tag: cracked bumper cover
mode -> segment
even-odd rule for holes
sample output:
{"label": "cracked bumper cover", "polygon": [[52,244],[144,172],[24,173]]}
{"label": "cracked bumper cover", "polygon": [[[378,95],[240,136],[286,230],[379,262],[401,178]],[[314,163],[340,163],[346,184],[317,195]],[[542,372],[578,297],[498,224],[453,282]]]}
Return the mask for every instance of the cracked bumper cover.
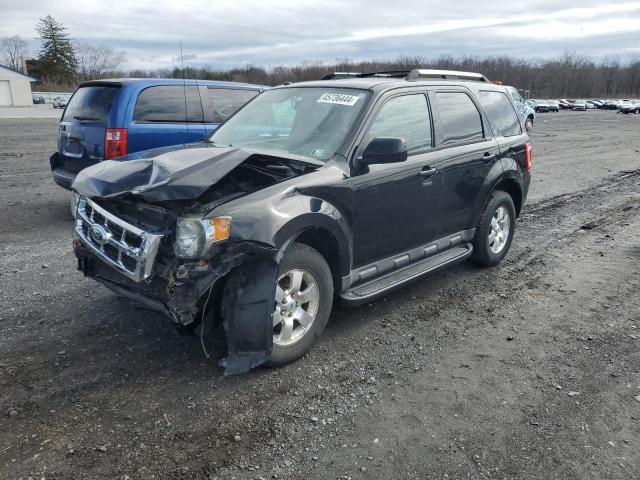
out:
{"label": "cracked bumper cover", "polygon": [[239,284],[233,293],[222,297],[223,307],[228,313],[223,320],[228,355],[219,362],[225,369],[225,375],[243,373],[265,362],[270,354],[272,346],[272,314],[275,295],[275,279],[278,268],[278,251],[274,248],[253,242],[230,242],[221,249],[218,255],[208,260],[178,264],[165,279],[156,274],[141,282],[136,282],[113,269],[94,254],[75,236],[73,246],[78,262],[78,269],[117,293],[147,306],[170,317],[175,324],[182,326],[197,324],[206,301],[215,285],[232,270],[236,271]]}

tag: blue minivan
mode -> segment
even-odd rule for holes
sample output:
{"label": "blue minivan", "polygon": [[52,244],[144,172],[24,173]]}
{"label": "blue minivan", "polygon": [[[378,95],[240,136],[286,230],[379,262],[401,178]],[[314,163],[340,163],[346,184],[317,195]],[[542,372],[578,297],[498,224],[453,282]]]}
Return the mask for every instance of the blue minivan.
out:
{"label": "blue minivan", "polygon": [[266,88],[256,85],[219,81],[168,79],[111,79],[83,82],[70,99],[59,124],[58,141],[58,151],[49,158],[54,182],[69,190],[77,173],[91,165],[138,151],[165,146],[198,142],[210,134],[233,113]]}

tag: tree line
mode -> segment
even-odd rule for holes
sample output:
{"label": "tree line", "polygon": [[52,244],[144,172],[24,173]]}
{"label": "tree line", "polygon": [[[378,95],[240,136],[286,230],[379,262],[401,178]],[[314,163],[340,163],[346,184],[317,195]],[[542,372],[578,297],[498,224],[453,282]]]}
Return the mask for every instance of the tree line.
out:
{"label": "tree line", "polygon": [[[125,61],[125,55],[110,48],[73,40],[63,25],[49,15],[39,20],[36,29],[41,45],[36,57],[25,61],[29,74],[39,77],[45,83],[41,88],[54,90],[75,88],[80,81],[112,77],[137,77],[184,78],[245,82],[272,86],[288,82],[315,80],[331,72],[363,72],[406,70],[426,68],[481,72],[490,79],[530,91],[533,98],[640,98],[640,56],[624,63],[614,58],[606,58],[597,62],[569,51],[554,59],[515,58],[507,56],[477,57],[469,56],[462,57],[444,56],[434,59],[417,56],[400,56],[393,60],[352,61],[347,59],[339,59],[332,63],[312,62],[267,68],[256,66],[246,66],[221,71],[210,67],[192,67],[167,69],[122,71],[121,67]],[[28,57],[26,41],[16,36],[0,39],[0,61],[16,70],[23,70],[23,60]]]}
{"label": "tree line", "polygon": [[268,85],[277,85],[287,82],[315,80],[331,72],[366,72],[408,70],[419,68],[468,71],[482,73],[490,79],[531,91],[531,98],[620,98],[625,97],[640,98],[640,58],[624,63],[616,59],[604,59],[599,62],[566,51],[557,59],[522,59],[505,56],[487,57],[464,57],[442,56],[436,59],[401,56],[394,60],[384,61],[359,61],[340,60],[332,64],[316,62],[290,66],[278,66],[267,70],[261,67],[249,66],[222,71],[205,68],[177,68],[147,72],[141,71],[131,72],[138,76],[156,76],[174,78],[189,78],[215,80],[227,80]]}

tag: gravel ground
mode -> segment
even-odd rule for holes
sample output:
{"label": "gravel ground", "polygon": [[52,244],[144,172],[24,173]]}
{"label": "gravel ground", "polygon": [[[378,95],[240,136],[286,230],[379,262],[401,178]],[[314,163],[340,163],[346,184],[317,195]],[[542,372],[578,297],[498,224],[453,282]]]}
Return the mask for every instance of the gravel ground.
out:
{"label": "gravel ground", "polygon": [[71,248],[68,194],[50,181],[47,158],[55,145],[55,120],[0,120],[0,452],[0,479],[270,479],[640,479],[640,165],[640,116],[621,116],[611,112],[563,112],[541,115],[532,138],[535,155],[531,195],[506,262],[492,270],[461,264],[361,308],[335,310],[323,339],[307,357],[280,369],[259,369],[247,375],[225,378],[216,364],[222,353],[219,339],[205,339],[211,358],[205,357],[198,338],[177,336],[168,320],[119,297],[77,273]]}

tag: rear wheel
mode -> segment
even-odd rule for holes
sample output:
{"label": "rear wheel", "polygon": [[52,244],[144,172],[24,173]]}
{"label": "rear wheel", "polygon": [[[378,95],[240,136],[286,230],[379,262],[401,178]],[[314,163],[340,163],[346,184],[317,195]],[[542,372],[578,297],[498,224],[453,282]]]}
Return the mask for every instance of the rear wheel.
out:
{"label": "rear wheel", "polygon": [[525,121],[525,128],[526,132],[530,132],[533,126],[533,120],[531,117],[527,117],[527,118]]}
{"label": "rear wheel", "polygon": [[330,269],[323,257],[315,250],[303,244],[294,244],[287,251],[280,265],[276,284],[275,307],[273,314],[273,346],[271,354],[266,364],[272,366],[282,365],[301,357],[308,352],[315,341],[324,331],[331,311],[333,299],[333,282]]}
{"label": "rear wheel", "polygon": [[473,258],[475,262],[483,266],[494,266],[500,263],[506,255],[511,245],[515,230],[516,211],[512,198],[507,192],[497,190],[492,193],[488,203],[480,218],[473,243]]}

